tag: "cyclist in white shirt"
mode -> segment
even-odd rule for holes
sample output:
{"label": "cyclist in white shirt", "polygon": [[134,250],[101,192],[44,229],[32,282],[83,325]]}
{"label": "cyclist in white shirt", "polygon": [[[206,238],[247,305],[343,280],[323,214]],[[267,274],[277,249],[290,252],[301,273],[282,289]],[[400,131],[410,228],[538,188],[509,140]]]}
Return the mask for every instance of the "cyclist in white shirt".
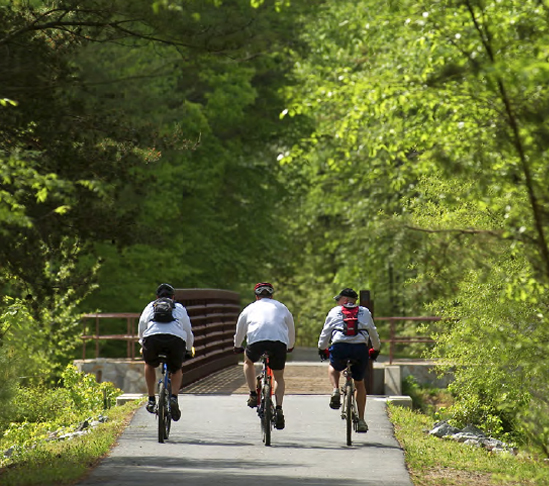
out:
{"label": "cyclist in white shirt", "polygon": [[273,372],[274,380],[274,392],[276,400],[276,414],[275,427],[283,430],[285,423],[282,407],[285,389],[284,372],[287,352],[291,352],[295,344],[295,330],[293,316],[284,304],[272,298],[274,291],[273,285],[264,281],[255,285],[254,290],[256,301],[248,305],[241,313],[238,319],[234,339],[235,352],[243,352],[242,343],[246,340],[244,363],[244,373],[250,392],[247,404],[252,408],[257,406],[256,377],[254,363],[258,361],[264,352],[269,352],[269,365]]}
{"label": "cyclist in white shirt", "polygon": [[167,319],[155,319],[154,301],[150,301],[141,314],[138,328],[139,342],[142,346],[142,352],[145,363],[144,372],[149,398],[146,408],[150,413],[154,413],[155,407],[156,367],[160,365],[159,353],[165,353],[167,357],[167,363],[168,369],[171,374],[172,392],[170,403],[173,421],[178,421],[181,415],[178,403],[178,393],[181,387],[182,377],[182,363],[193,356],[193,348],[194,338],[189,317],[187,311],[183,305],[174,301],[175,290],[171,285],[164,283],[157,288],[156,295],[158,299],[169,299],[173,305],[171,317]]}

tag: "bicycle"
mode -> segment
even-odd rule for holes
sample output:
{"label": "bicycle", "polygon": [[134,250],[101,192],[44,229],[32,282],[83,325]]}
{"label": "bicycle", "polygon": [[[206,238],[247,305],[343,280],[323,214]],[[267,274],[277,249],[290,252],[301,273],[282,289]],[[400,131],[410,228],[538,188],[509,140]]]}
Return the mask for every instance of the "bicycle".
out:
{"label": "bicycle", "polygon": [[269,366],[269,357],[267,353],[264,353],[261,358],[263,366],[261,371],[257,378],[257,391],[258,403],[257,412],[260,419],[263,436],[263,441],[267,447],[271,445],[271,433],[276,420],[275,409],[273,402],[273,374],[271,369]]}
{"label": "bicycle", "polygon": [[[341,418],[346,422],[346,442],[348,446],[352,445],[352,431],[358,431],[358,426],[359,420],[358,411],[355,394],[356,389],[351,370],[354,361],[350,359],[347,359],[346,366],[342,372],[345,379],[344,383],[340,385],[340,394],[342,397]],[[320,357],[321,361],[325,361],[329,359],[329,354],[328,349],[322,352]]]}
{"label": "bicycle", "polygon": [[346,366],[342,373],[345,378],[345,383],[341,386],[342,404],[341,417],[346,423],[346,444],[351,447],[352,444],[352,431],[357,432],[359,419],[355,393],[356,388],[352,376],[351,368],[353,364],[352,360],[348,359]]}
{"label": "bicycle", "polygon": [[155,410],[158,421],[158,442],[161,443],[168,439],[170,431],[172,418],[171,413],[171,406],[170,402],[171,392],[171,382],[167,366],[167,356],[164,354],[159,354],[160,364],[162,376],[158,382],[158,403]]}

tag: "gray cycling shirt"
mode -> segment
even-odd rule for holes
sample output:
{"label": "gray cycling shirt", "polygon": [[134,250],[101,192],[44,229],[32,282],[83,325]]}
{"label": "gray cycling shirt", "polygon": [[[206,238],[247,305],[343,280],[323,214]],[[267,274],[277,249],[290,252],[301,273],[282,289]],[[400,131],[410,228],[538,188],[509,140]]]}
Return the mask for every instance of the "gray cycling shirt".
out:
{"label": "gray cycling shirt", "polygon": [[374,349],[379,350],[381,344],[378,333],[370,312],[368,308],[360,306],[358,314],[358,333],[354,336],[347,336],[343,330],[345,327],[343,319],[342,306],[339,305],[332,308],[327,314],[323,328],[319,337],[318,346],[319,349],[326,349],[332,343],[367,343],[370,337]]}

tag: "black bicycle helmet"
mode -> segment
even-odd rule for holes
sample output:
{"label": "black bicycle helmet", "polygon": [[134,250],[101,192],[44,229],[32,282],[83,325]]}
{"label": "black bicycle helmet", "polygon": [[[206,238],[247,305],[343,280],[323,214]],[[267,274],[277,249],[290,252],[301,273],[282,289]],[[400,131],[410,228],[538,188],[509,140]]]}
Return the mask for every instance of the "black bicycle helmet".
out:
{"label": "black bicycle helmet", "polygon": [[274,289],[271,283],[265,282],[260,282],[255,285],[254,290],[255,295],[271,295],[274,293]]}
{"label": "black bicycle helmet", "polygon": [[173,298],[175,294],[175,290],[171,285],[166,283],[161,283],[158,287],[156,291],[156,295],[159,297],[168,297]]}

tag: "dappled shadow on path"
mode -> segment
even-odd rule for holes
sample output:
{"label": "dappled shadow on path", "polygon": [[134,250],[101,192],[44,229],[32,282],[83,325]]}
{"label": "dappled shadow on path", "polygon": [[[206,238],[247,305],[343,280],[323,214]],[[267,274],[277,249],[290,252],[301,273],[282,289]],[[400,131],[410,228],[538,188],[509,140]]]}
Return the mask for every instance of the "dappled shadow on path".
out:
{"label": "dappled shadow on path", "polygon": [[347,450],[356,449],[368,449],[372,448],[379,449],[384,449],[401,450],[399,446],[395,445],[389,445],[377,442],[369,442],[365,443],[356,441],[350,446],[335,443],[332,445],[321,444],[317,445],[306,444],[294,442],[295,443],[287,442],[278,444],[273,442],[272,447],[301,449],[302,450],[309,449],[336,450],[349,449]]}
{"label": "dappled shadow on path", "polygon": [[[260,484],[264,486],[279,486],[283,484],[287,486],[334,486],[334,478],[311,477],[310,467],[294,464],[292,474],[273,474],[273,469],[279,466],[275,461],[243,461],[207,459],[200,460],[183,458],[138,456],[130,458],[109,458],[102,468],[96,470],[77,486],[142,486],[154,484],[166,486],[185,484],[196,486],[203,486],[215,484],[222,484],[228,486],[236,486]],[[349,486],[410,486],[409,481],[402,481],[388,474],[387,482],[376,479],[369,480],[365,471],[364,476],[353,479],[345,478],[345,484]],[[265,467],[269,468],[267,472],[261,472]]]}

